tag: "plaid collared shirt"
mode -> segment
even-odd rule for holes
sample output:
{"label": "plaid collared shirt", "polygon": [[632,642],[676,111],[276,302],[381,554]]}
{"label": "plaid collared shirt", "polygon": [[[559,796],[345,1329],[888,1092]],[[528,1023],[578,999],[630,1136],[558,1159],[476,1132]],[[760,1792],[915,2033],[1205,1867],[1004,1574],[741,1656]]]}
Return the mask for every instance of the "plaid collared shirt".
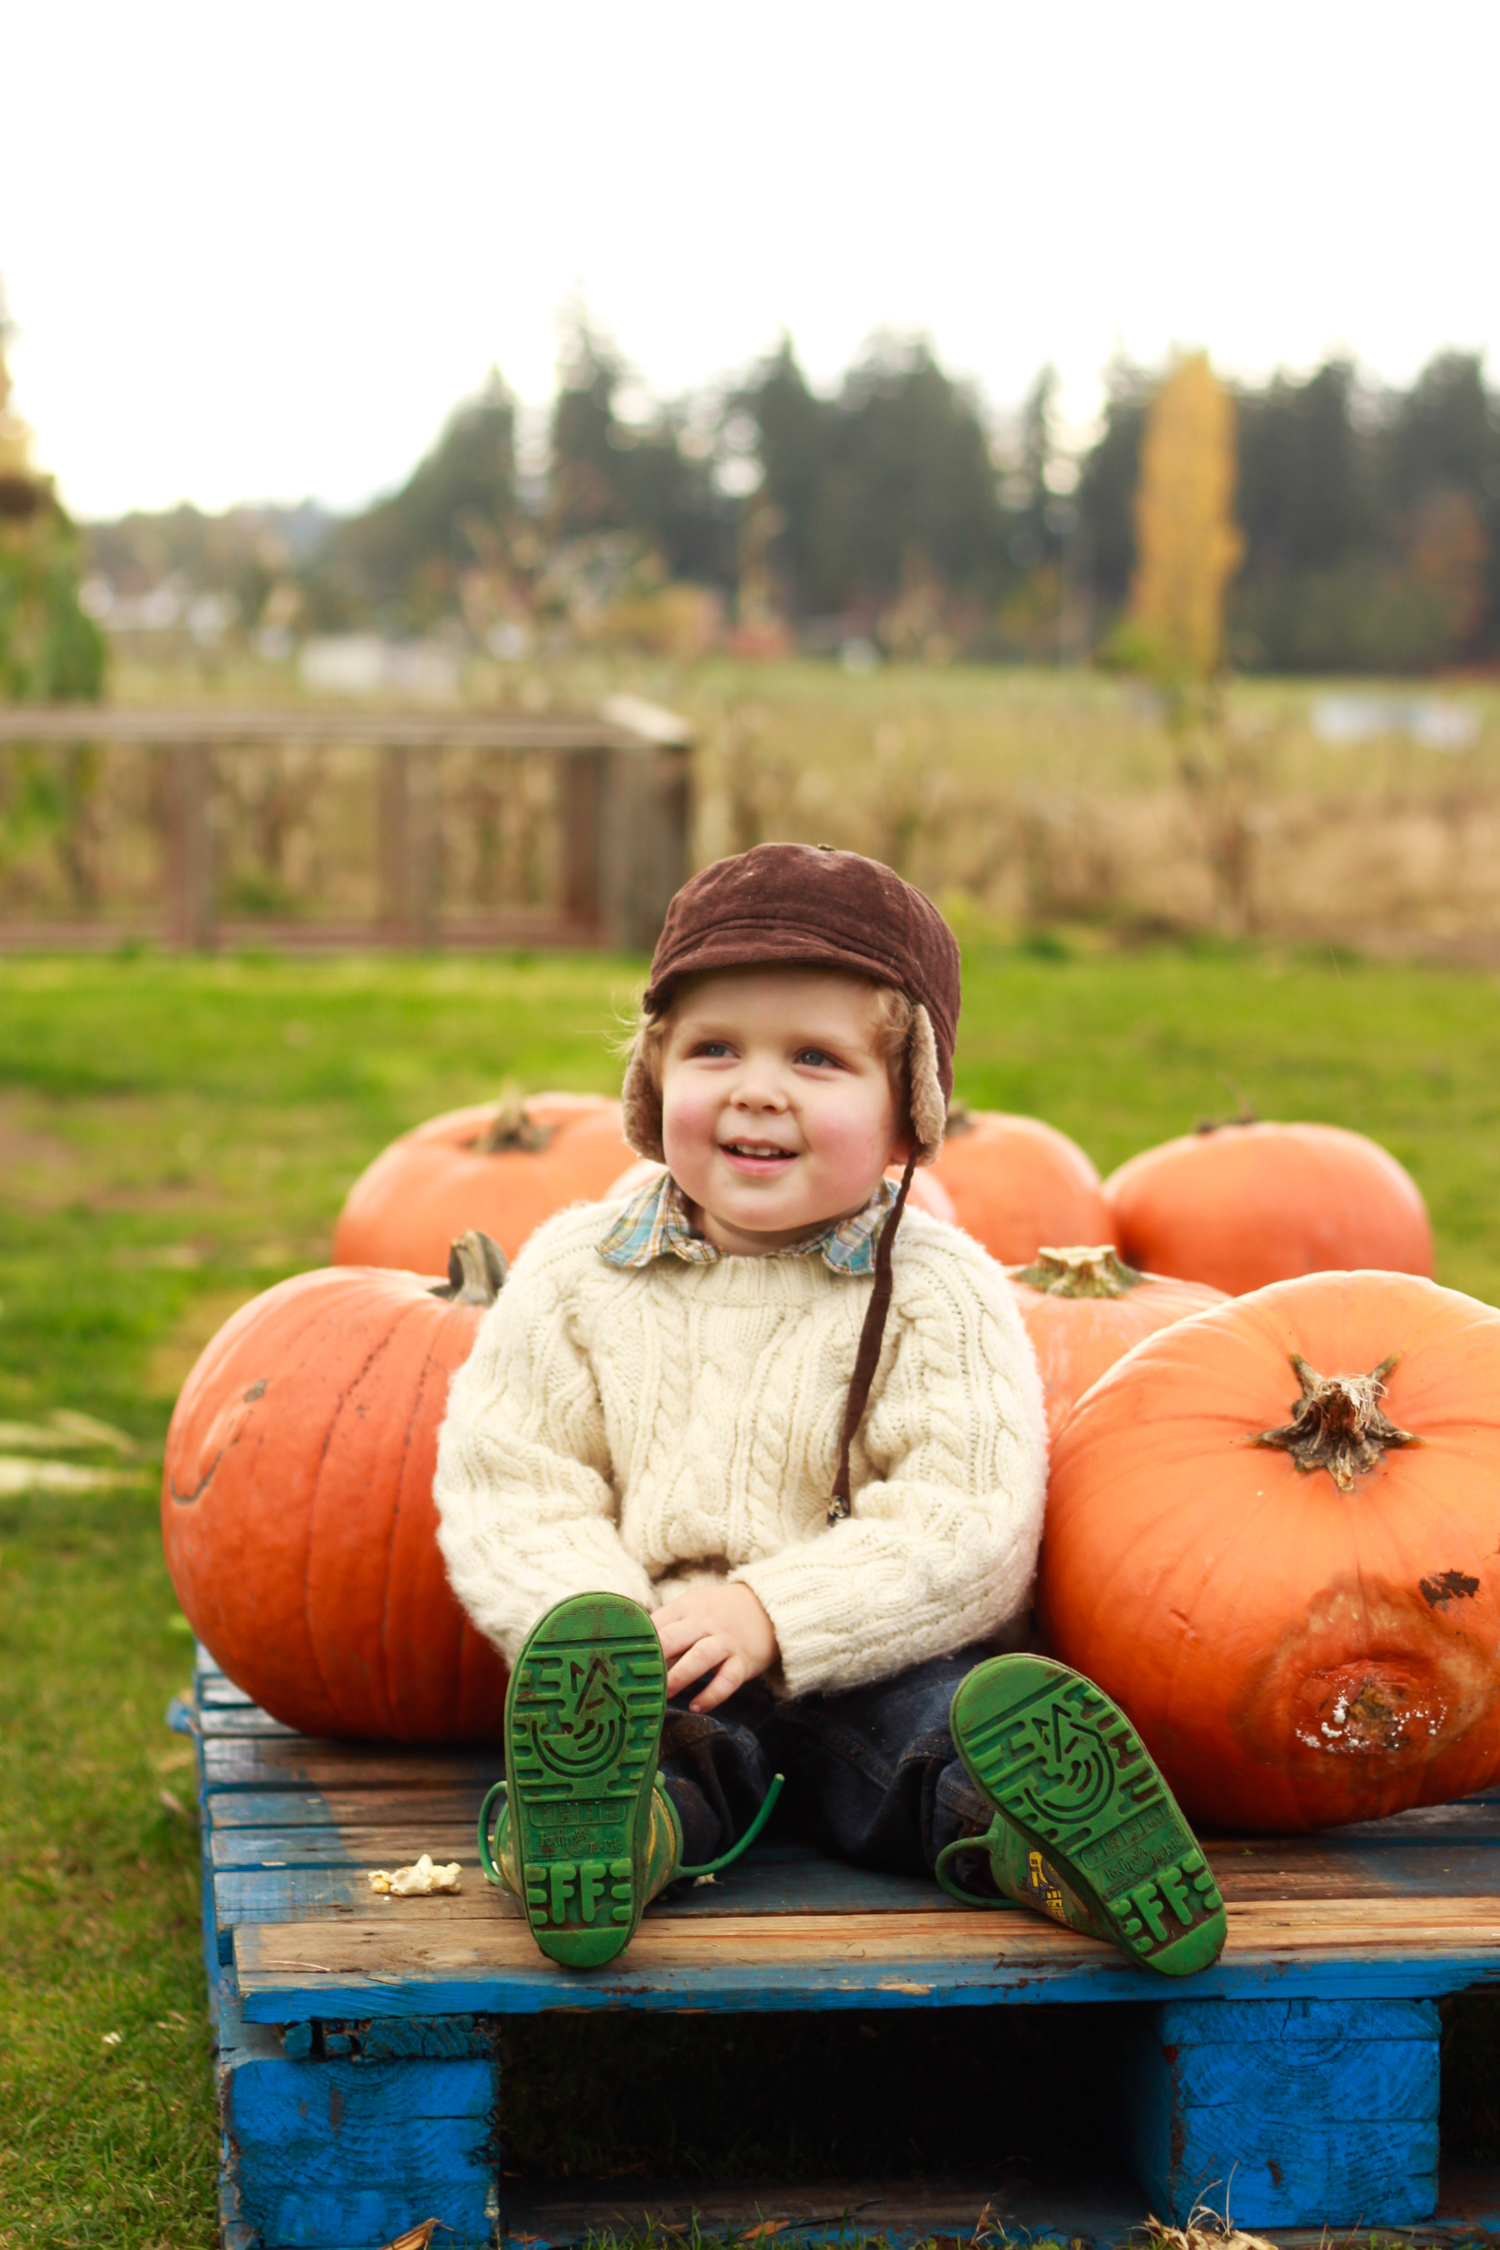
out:
{"label": "plaid collared shirt", "polygon": [[[687,1262],[715,1263],[723,1253],[690,1227],[685,1197],[669,1173],[664,1173],[633,1195],[597,1246],[603,1258],[621,1268],[640,1268],[669,1253]],[[817,1234],[770,1254],[794,1257],[820,1255],[832,1272],[859,1276],[872,1273],[881,1228],[898,1192],[897,1183],[883,1178],[869,1202],[858,1212]]]}

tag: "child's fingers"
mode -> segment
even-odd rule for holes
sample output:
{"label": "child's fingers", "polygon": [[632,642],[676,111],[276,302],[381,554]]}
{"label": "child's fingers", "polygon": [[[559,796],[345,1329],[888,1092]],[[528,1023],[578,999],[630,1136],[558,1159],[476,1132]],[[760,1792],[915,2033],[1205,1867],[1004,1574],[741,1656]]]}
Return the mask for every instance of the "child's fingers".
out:
{"label": "child's fingers", "polygon": [[725,1660],[731,1653],[727,1643],[715,1636],[699,1636],[669,1669],[666,1684],[668,1696],[679,1693]]}
{"label": "child's fingers", "polygon": [[702,1621],[686,1617],[675,1618],[663,1611],[657,1613],[654,1621],[669,1665],[708,1636]]}
{"label": "child's fingers", "polygon": [[690,1709],[696,1713],[709,1713],[727,1700],[746,1681],[747,1667],[742,1656],[736,1652],[730,1655],[720,1666],[702,1693],[691,1702]]}

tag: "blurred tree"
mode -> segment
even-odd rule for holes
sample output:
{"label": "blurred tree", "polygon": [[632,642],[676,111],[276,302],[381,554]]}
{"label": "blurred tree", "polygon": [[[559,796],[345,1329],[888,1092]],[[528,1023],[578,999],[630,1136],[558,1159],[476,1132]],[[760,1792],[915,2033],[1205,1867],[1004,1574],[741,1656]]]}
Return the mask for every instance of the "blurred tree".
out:
{"label": "blurred tree", "polygon": [[755,427],[765,500],[781,517],[769,554],[790,613],[798,617],[862,617],[871,622],[899,600],[904,615],[941,597],[984,601],[1005,574],[1005,521],[985,423],[973,393],[943,372],[925,340],[877,338],[830,402],[811,394],[787,339],[730,403],[731,413],[748,415]]}
{"label": "blurred tree", "polygon": [[1237,511],[1246,539],[1246,578],[1252,581],[1304,569],[1328,569],[1368,545],[1375,531],[1376,508],[1368,446],[1357,429],[1353,413],[1354,369],[1347,360],[1333,359],[1302,384],[1279,374],[1262,390],[1243,388],[1238,391],[1238,462]]}
{"label": "blurred tree", "polygon": [[6,355],[9,322],[0,297],[0,698],[36,702],[96,699],[103,691],[106,647],[98,627],[80,606],[80,544],[72,522],[57,499],[51,480],[37,473],[31,459],[31,433],[10,407],[11,384]]}
{"label": "blurred tree", "polygon": [[341,524],[307,572],[308,614],[313,622],[335,627],[370,615],[392,624],[427,625],[456,608],[462,579],[470,570],[503,570],[519,514],[515,488],[514,401],[498,372],[493,369],[480,393],[454,410],[436,443],[397,493]]}
{"label": "blurred tree", "polygon": [[552,410],[547,527],[553,539],[568,539],[623,527],[629,510],[619,474],[618,426],[614,403],[625,369],[611,345],[599,337],[581,314],[576,317],[564,349],[561,384]]}
{"label": "blurred tree", "polygon": [[1180,358],[1153,400],[1144,435],[1135,511],[1137,562],[1130,595],[1131,624],[1145,665],[1165,686],[1180,687],[1214,679],[1221,665],[1224,597],[1244,548],[1232,511],[1235,482],[1234,404],[1201,352]]}
{"label": "blurred tree", "polygon": [[623,421],[616,406],[629,372],[615,349],[578,314],[565,347],[561,384],[552,414],[547,529],[552,539],[564,541],[622,532],[631,534],[669,578],[727,587],[733,582],[735,563],[735,506],[715,485],[713,445],[688,429],[685,410],[662,405],[643,424]]}
{"label": "blurred tree", "polygon": [[1149,373],[1117,352],[1105,374],[1106,399],[1102,432],[1083,461],[1077,498],[1092,560],[1094,594],[1107,619],[1126,601],[1135,564],[1134,496],[1138,485],[1142,435],[1155,382]]}

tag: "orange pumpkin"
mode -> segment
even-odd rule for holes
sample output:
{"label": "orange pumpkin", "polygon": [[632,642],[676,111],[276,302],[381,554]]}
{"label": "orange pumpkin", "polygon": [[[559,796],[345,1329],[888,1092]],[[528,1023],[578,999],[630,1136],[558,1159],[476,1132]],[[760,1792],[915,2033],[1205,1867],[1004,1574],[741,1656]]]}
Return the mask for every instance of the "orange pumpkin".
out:
{"label": "orange pumpkin", "polygon": [[1145,1151],[1119,1167],[1103,1185],[1115,1242],[1128,1262],[1158,1273],[1210,1284],[1234,1295],[1310,1272],[1370,1267],[1432,1276],[1433,1236],[1422,1197],[1411,1177],[1391,1154],[1361,1134],[1322,1124],[1248,1121],[1210,1127]]}
{"label": "orange pumpkin", "polygon": [[468,1229],[482,1229],[512,1259],[537,1225],[570,1202],[600,1198],[633,1155],[622,1134],[620,1103],[589,1095],[546,1093],[515,1101],[464,1108],[437,1116],[400,1137],[371,1163],[350,1190],[335,1228],[332,1259],[336,1265],[381,1265],[427,1274],[443,1270],[451,1240]]}
{"label": "orange pumpkin", "polygon": [[168,1430],[161,1517],[167,1564],[182,1610],[227,1675],[276,1718],[313,1735],[351,1735],[411,1742],[498,1739],[507,1674],[502,1658],[467,1621],[448,1585],[438,1544],[431,1482],[450,1378],[467,1357],[502,1268],[492,1245],[473,1235],[455,1246],[448,1285],[389,1270],[337,1268],[296,1275],[236,1312],[203,1353],[182,1390]]}
{"label": "orange pumpkin", "polygon": [[1222,1292],[1206,1286],[1139,1272],[1123,1263],[1108,1245],[1087,1248],[1041,1249],[1031,1264],[1011,1269],[1009,1276],[1036,1353],[1043,1381],[1049,1440],[1054,1440],[1077,1399],[1136,1342],[1175,1321],[1224,1301]]}
{"label": "orange pumpkin", "polygon": [[1038,1600],[1048,1647],[1123,1702],[1190,1813],[1202,1822],[1278,1832],[1371,1818],[1464,1795],[1500,1781],[1500,1311],[1416,1277],[1360,1271],[1302,1277],[1223,1304],[1142,1341],[1076,1404],[1054,1451]]}
{"label": "orange pumpkin", "polygon": [[1111,1225],[1094,1165],[1080,1147],[1057,1129],[1035,1118],[953,1108],[943,1149],[929,1176],[947,1192],[960,1225],[1003,1264],[1025,1264],[1045,1244],[1099,1243],[1111,1240]]}

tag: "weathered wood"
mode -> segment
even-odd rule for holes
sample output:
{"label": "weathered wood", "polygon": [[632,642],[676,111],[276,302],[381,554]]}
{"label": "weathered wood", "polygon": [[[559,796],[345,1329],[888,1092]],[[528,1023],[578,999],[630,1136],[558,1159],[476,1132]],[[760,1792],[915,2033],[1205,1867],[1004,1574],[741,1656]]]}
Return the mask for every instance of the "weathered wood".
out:
{"label": "weathered wood", "polygon": [[[618,1963],[581,1977],[541,1956],[512,1902],[483,1882],[475,1863],[474,1816],[500,1755],[488,1745],[422,1749],[305,1740],[264,1721],[207,1668],[199,1681],[207,1955],[224,1993],[226,2098],[225,2250],[275,2250],[304,2241],[366,2250],[430,2215],[457,2229],[539,2249],[612,2224],[734,2224],[740,2233],[769,2214],[767,2194],[529,2188],[500,2179],[494,2141],[496,2028],[503,2014],[626,2008],[715,2012],[1110,2001],[1119,2033],[1118,2082],[1132,2113],[1126,2140],[1145,2185],[1116,2199],[1030,2195],[990,2181],[972,2211],[946,2190],[850,2182],[858,2197],[773,2190],[770,2206],[808,2239],[837,2238],[843,2208],[898,2243],[974,2224],[987,2201],[993,2224],[1119,2242],[1151,2205],[1179,2221],[1199,2193],[1248,2226],[1415,2223],[1433,2209],[1437,2106],[1436,1994],[1500,1979],[1500,1805],[1494,1796],[1310,1837],[1209,1839],[1207,1847],[1228,1900],[1230,1941],[1215,1968],[1168,1990],[1106,1948],[1030,1915],[963,1909],[919,1879],[866,1875],[788,1841],[768,1840],[716,1884],[665,1894]],[[380,1902],[368,1890],[368,1868],[406,1863],[423,1849],[464,1869],[457,1896]]]}
{"label": "weathered wood", "polygon": [[171,932],[174,943],[191,950],[209,951],[214,943],[215,877],[210,805],[211,774],[209,752],[202,740],[179,741],[171,752],[169,788],[168,857]]}
{"label": "weathered wood", "polygon": [[1038,2184],[1026,2169],[1006,2164],[984,2174],[933,2179],[883,2180],[857,2178],[796,2183],[754,2179],[727,2184],[648,2181],[526,2183],[502,2181],[500,2241],[519,2250],[654,2232],[711,2241],[777,2238],[787,2242],[843,2242],[873,2235],[897,2245],[951,2235],[960,2242],[1020,2239],[1074,2244],[1120,2242],[1140,2225],[1140,2193],[1123,2169],[1084,2155],[1064,2183]]}
{"label": "weathered wood", "polygon": [[503,1768],[499,1752],[492,1749],[427,1750],[366,1743],[324,1743],[293,1735],[260,1739],[215,1739],[204,1742],[204,1782],[207,1790],[341,1787],[347,1791],[365,1781],[373,1788],[387,1788],[395,1780],[412,1789],[452,1788],[463,1783],[489,1784]]}
{"label": "weathered wood", "polygon": [[123,708],[97,705],[0,708],[0,743],[102,741],[167,748],[178,744],[336,746],[402,745],[414,748],[453,748],[576,755],[622,747],[642,754],[644,739],[634,729],[588,714],[415,713],[371,709],[338,711],[299,706],[241,709],[219,705]]}
{"label": "weathered wood", "polygon": [[477,1780],[469,1784],[449,1787],[346,1790],[291,1787],[279,1789],[221,1788],[206,1796],[202,1807],[205,1820],[216,1833],[268,1827],[334,1831],[340,1826],[398,1828],[456,1825],[473,1834],[487,1783]]}
{"label": "weathered wood", "polygon": [[598,924],[605,944],[649,954],[660,931],[668,903],[688,873],[688,760],[685,752],[662,747],[652,755],[618,749],[606,758],[599,818]]}
{"label": "weathered wood", "polygon": [[[60,708],[0,714],[0,746],[11,741],[124,743],[162,752],[167,762],[167,935],[177,944],[206,949],[218,933],[313,947],[334,944],[605,944],[650,951],[669,900],[688,872],[690,739],[682,722],[637,703],[634,723],[585,715],[416,714],[369,711]],[[314,918],[244,918],[216,926],[211,791],[212,762],[245,750],[329,748],[354,745],[375,752],[375,919],[331,925]],[[443,914],[442,787],[445,751],[550,757],[558,769],[562,903],[488,912]],[[94,918],[84,922],[0,922],[0,940],[95,946],[121,931]]]}
{"label": "weathered wood", "polygon": [[[441,1932],[390,1917],[313,1925],[246,1924],[234,1936],[235,1976],[247,2018],[274,2021],[302,2015],[430,2012],[531,2013],[558,2007],[755,2010],[1142,1999],[1144,1975],[1103,1945],[1023,1914],[957,1912],[648,1918],[621,1961],[586,1977],[567,1974],[542,1958],[521,1922],[451,1922]],[[1181,1987],[1193,1999],[1286,1996],[1326,1999],[1426,1996],[1500,1978],[1500,1904],[1459,1900],[1284,1903],[1230,1908],[1230,1938],[1220,1962]]]}
{"label": "weathered wood", "polygon": [[497,2087],[493,2043],[457,2055],[429,2056],[418,2041],[406,2041],[398,2060],[347,2040],[347,2052],[301,2061],[288,2058],[279,2034],[246,2022],[231,1999],[225,2008],[218,2074],[224,2153],[220,2201],[226,2243],[267,2250],[284,2245],[384,2244],[429,2217],[439,2218],[463,2240],[487,2240],[495,2209],[493,2142]]}
{"label": "weathered wood", "polygon": [[1437,2200],[1439,2016],[1431,2000],[1398,2002],[1276,2003],[1172,2002],[1127,2014],[1121,2083],[1125,2101],[1127,2154],[1158,2215],[1182,2225],[1199,2202],[1245,2227],[1306,2224],[1351,2226],[1377,2212],[1382,2225],[1413,2224],[1432,2215]]}
{"label": "weathered wood", "polygon": [[600,918],[602,855],[605,846],[601,826],[606,752],[595,749],[569,760],[562,773],[563,911],[580,923],[596,929]]}

